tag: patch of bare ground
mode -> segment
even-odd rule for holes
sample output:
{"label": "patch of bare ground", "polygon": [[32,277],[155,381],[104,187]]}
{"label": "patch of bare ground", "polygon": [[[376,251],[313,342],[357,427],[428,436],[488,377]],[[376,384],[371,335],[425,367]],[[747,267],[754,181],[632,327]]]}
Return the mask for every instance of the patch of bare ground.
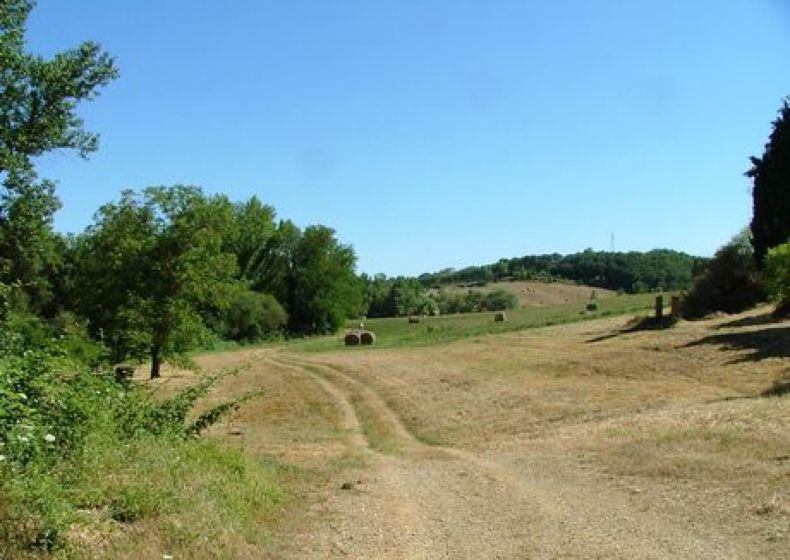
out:
{"label": "patch of bare ground", "polygon": [[[271,556],[287,558],[790,558],[790,412],[787,393],[779,390],[790,377],[789,322],[767,321],[765,309],[743,315],[677,325],[664,331],[626,332],[623,318],[469,339],[442,346],[302,355],[276,350],[250,352],[246,370],[224,381],[211,398],[217,400],[263,388],[263,396],[245,404],[226,426],[215,426],[212,436],[232,439],[230,426],[241,426],[244,449],[254,457],[273,457],[292,468],[287,484],[294,496],[279,529],[282,540]],[[206,356],[211,368],[226,367],[236,354]]]}

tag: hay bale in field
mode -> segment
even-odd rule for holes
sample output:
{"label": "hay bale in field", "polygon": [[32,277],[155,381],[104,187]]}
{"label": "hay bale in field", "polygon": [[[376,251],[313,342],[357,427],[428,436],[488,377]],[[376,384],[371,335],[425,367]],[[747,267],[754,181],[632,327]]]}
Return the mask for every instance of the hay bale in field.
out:
{"label": "hay bale in field", "polygon": [[507,321],[505,312],[501,311],[503,312],[499,312],[495,313],[494,320],[496,322],[503,322]]}
{"label": "hay bale in field", "polygon": [[344,342],[346,346],[355,346],[360,345],[361,341],[360,335],[358,331],[352,331],[347,333],[344,338]]}
{"label": "hay bale in field", "polygon": [[597,311],[597,302],[595,301],[591,301],[586,304],[586,311],[590,312],[594,312]]}
{"label": "hay bale in field", "polygon": [[419,316],[409,316],[408,321],[410,323],[420,323],[420,319],[421,320]]}
{"label": "hay bale in field", "polygon": [[360,337],[360,341],[362,345],[371,345],[375,342],[376,338],[375,332],[365,330],[361,332],[359,336]]}

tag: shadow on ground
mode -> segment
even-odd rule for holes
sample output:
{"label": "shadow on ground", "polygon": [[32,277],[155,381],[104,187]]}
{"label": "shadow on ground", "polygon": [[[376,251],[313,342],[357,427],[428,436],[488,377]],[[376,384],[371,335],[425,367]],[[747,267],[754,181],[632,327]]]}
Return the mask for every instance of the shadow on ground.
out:
{"label": "shadow on ground", "polygon": [[768,328],[746,332],[726,333],[711,335],[689,343],[683,347],[691,347],[705,345],[713,345],[720,346],[722,350],[750,350],[750,353],[733,359],[730,363],[737,363],[751,361],[758,361],[770,358],[785,358],[790,357],[790,326],[778,328]]}
{"label": "shadow on ground", "polygon": [[673,326],[677,323],[677,319],[668,315],[660,318],[654,317],[645,317],[635,321],[630,321],[625,327],[614,332],[610,333],[587,340],[586,343],[594,343],[617,337],[621,335],[641,331],[662,330],[667,329]]}
{"label": "shadow on ground", "polygon": [[777,324],[782,322],[783,318],[778,316],[774,313],[767,313],[754,316],[746,317],[720,324],[715,327],[718,330],[726,328],[733,328]]}
{"label": "shadow on ground", "polygon": [[773,385],[762,392],[760,396],[767,397],[777,396],[782,396],[790,393],[790,379],[776,381]]}

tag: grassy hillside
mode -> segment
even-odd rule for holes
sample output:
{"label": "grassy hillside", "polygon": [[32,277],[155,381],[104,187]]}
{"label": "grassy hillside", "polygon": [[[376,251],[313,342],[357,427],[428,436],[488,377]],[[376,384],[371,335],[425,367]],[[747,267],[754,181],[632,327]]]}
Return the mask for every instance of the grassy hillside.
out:
{"label": "grassy hillside", "polygon": [[[656,294],[637,294],[606,298],[598,300],[598,310],[594,313],[585,312],[584,304],[578,302],[512,310],[507,312],[507,321],[503,323],[494,323],[494,313],[472,313],[422,318],[420,323],[412,324],[405,318],[370,319],[364,322],[366,328],[376,333],[377,338],[376,347],[411,346],[420,346],[447,342],[464,338],[567,323],[601,317],[632,313],[641,313],[653,308]],[[342,336],[334,335],[296,341],[289,345],[292,349],[306,351],[321,351],[342,347]],[[356,328],[359,322],[349,322],[347,328]],[[361,348],[349,348],[348,351],[359,351]]]}
{"label": "grassy hillside", "polygon": [[[441,288],[448,292],[466,292],[467,290],[478,291],[485,294],[497,290],[504,290],[513,294],[518,298],[520,307],[539,307],[569,303],[580,303],[589,300],[591,293],[595,292],[596,297],[600,299],[615,296],[615,291],[581,285],[569,282],[512,281],[505,281],[486,284],[481,287],[476,286],[466,287],[459,285]],[[431,293],[439,291],[432,288]]]}

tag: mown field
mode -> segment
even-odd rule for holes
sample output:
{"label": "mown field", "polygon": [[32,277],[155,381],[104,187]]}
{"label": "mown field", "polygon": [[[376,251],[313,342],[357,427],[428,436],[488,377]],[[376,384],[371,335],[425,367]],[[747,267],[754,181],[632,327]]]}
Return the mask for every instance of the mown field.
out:
{"label": "mown field", "polygon": [[[193,414],[254,391],[260,394],[213,427],[204,437],[245,456],[248,466],[238,465],[240,474],[266,469],[266,492],[276,492],[276,506],[267,496],[245,498],[238,523],[228,513],[212,514],[214,495],[229,495],[216,480],[207,487],[208,498],[180,483],[193,497],[186,509],[171,508],[87,534],[76,532],[73,558],[111,552],[115,558],[221,558],[692,558],[790,558],[790,322],[771,318],[767,306],[739,315],[678,324],[666,330],[634,330],[633,316],[649,313],[655,295],[613,297],[599,303],[599,317],[580,313],[579,304],[511,312],[507,324],[494,324],[492,313],[436,317],[414,326],[404,318],[367,321],[380,337],[376,348],[345,348],[336,336],[198,355],[199,370],[167,369],[153,388],[160,396],[185,387],[209,372],[236,369],[203,400]],[[222,520],[223,526],[197,524],[196,517]],[[244,489],[233,483],[232,496]]]}
{"label": "mown field", "polygon": [[[433,345],[488,334],[502,333],[569,323],[625,314],[643,314],[653,309],[656,294],[637,294],[608,297],[597,301],[597,312],[586,312],[585,303],[575,302],[510,310],[506,311],[507,321],[502,323],[494,323],[494,312],[471,313],[440,316],[422,317],[420,323],[415,324],[409,323],[406,317],[363,320],[365,328],[374,332],[377,337],[375,348]],[[335,349],[343,346],[342,334],[294,341],[288,345],[294,350],[316,352]],[[359,327],[359,321],[349,321],[346,328],[351,329]],[[665,303],[669,303],[669,295],[664,295]]]}
{"label": "mown field", "polygon": [[[282,558],[478,558],[590,558],[790,558],[790,396],[790,322],[772,319],[766,306],[742,315],[683,323],[666,330],[633,330],[632,315],[587,318],[572,307],[522,311],[504,325],[494,324],[491,314],[442,317],[412,326],[403,318],[367,322],[379,335],[379,348],[344,348],[336,337],[201,356],[199,362],[208,370],[242,365],[247,369],[218,388],[206,405],[256,389],[265,396],[244,405],[230,421],[212,431],[212,437],[243,447],[247,456],[281,464],[281,483],[288,498],[281,517],[268,526],[275,536],[265,554]],[[611,298],[612,310],[645,312],[654,296]],[[428,326],[445,325],[437,341]]]}

